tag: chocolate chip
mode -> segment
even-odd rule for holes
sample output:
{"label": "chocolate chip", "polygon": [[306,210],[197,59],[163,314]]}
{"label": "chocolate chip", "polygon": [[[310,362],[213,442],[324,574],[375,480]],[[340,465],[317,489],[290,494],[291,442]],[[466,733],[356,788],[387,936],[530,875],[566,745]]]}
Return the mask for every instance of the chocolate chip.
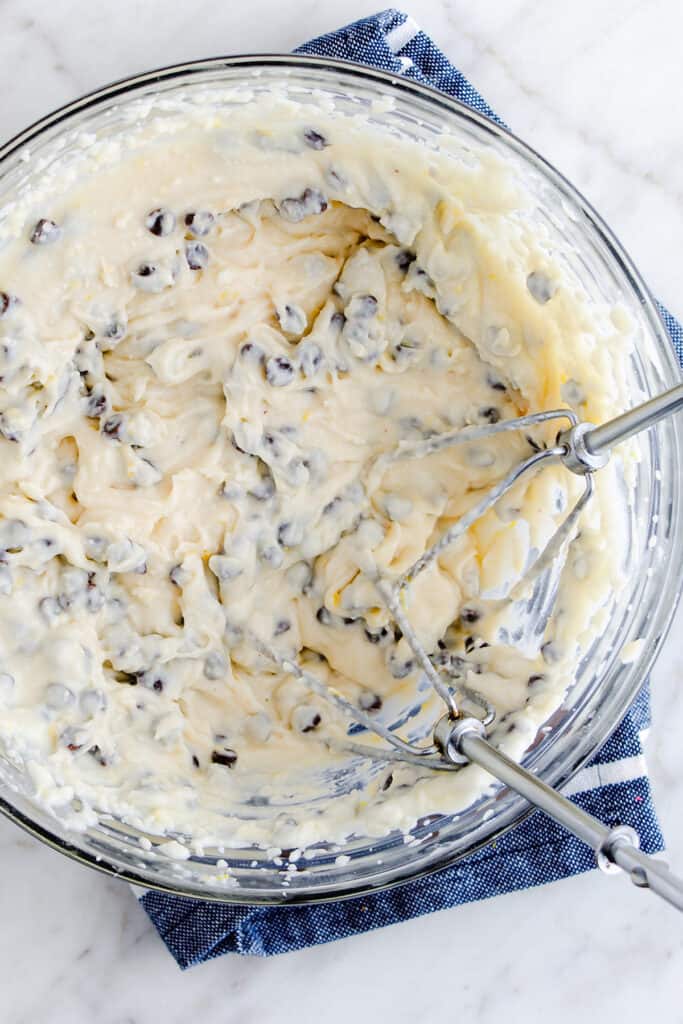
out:
{"label": "chocolate chip", "polygon": [[393,354],[395,359],[400,360],[404,360],[411,357],[420,350],[420,343],[416,340],[406,338],[393,347]]}
{"label": "chocolate chip", "polygon": [[561,656],[556,644],[552,641],[549,641],[541,646],[540,651],[544,661],[548,664],[552,664],[558,662]]}
{"label": "chocolate chip", "polygon": [[92,756],[101,766],[107,766],[108,762],[101,750],[99,746],[95,744],[88,749],[88,754]]}
{"label": "chocolate chip", "polygon": [[292,716],[292,722],[297,731],[304,733],[308,733],[313,731],[318,728],[322,720],[321,716],[313,706],[309,705],[301,705],[294,709]]}
{"label": "chocolate chip", "polygon": [[537,673],[529,676],[528,681],[528,685],[532,686],[546,679],[545,674]]}
{"label": "chocolate chip", "polygon": [[18,300],[13,296],[6,292],[0,290],[0,320],[9,313]]}
{"label": "chocolate chip", "polygon": [[296,335],[301,335],[306,330],[307,324],[307,318],[305,312],[297,305],[288,303],[279,307],[276,311],[276,315],[282,329],[286,333]]}
{"label": "chocolate chip", "polygon": [[527,280],[527,287],[531,295],[539,304],[544,305],[553,297],[557,290],[558,285],[543,272],[535,271],[528,275]]}
{"label": "chocolate chip", "polygon": [[278,458],[280,454],[280,448],[276,437],[271,431],[265,431],[263,434],[263,444],[268,447],[270,452],[273,457]]}
{"label": "chocolate chip", "polygon": [[288,568],[286,576],[287,581],[291,588],[305,595],[309,594],[312,588],[313,582],[313,573],[312,566],[308,563],[304,561],[299,561]]}
{"label": "chocolate chip", "polygon": [[184,223],[190,234],[196,237],[203,237],[210,233],[215,223],[215,215],[209,211],[203,210],[187,212],[184,218]]}
{"label": "chocolate chip", "polygon": [[295,374],[295,370],[291,362],[284,356],[276,356],[270,358],[266,365],[266,378],[269,384],[274,387],[282,387],[288,385],[294,378]]}
{"label": "chocolate chip", "polygon": [[0,435],[9,442],[18,443],[20,435],[17,431],[10,426],[4,413],[0,414]]}
{"label": "chocolate chip", "polygon": [[278,528],[277,535],[278,541],[280,545],[286,548],[290,548],[295,547],[302,542],[304,535],[303,528],[300,523],[295,521],[281,523]]}
{"label": "chocolate chip", "polygon": [[234,767],[237,760],[237,753],[233,750],[229,748],[225,748],[224,750],[220,751],[213,750],[211,757],[212,763],[217,764],[231,768]]}
{"label": "chocolate chip", "polygon": [[208,266],[209,260],[209,252],[206,246],[202,242],[195,241],[188,243],[185,247],[185,255],[188,265],[191,270],[203,270]]}
{"label": "chocolate chip", "polygon": [[199,760],[196,755],[192,754],[192,763],[194,767],[199,768],[200,764]]}
{"label": "chocolate chip", "polygon": [[251,342],[247,342],[242,345],[239,351],[240,357],[247,362],[257,365],[262,365],[265,361],[265,353],[261,347]]}
{"label": "chocolate chip", "polygon": [[445,652],[439,652],[435,655],[436,663],[445,669],[448,674],[453,677],[458,677],[463,676],[466,670],[470,667],[469,663],[463,656],[454,654],[449,651]]}
{"label": "chocolate chip", "polygon": [[275,569],[279,568],[282,564],[284,560],[284,556],[281,547],[275,544],[271,544],[266,540],[261,540],[257,545],[258,556],[261,560]]}
{"label": "chocolate chip", "polygon": [[149,261],[145,261],[139,265],[131,274],[131,280],[134,286],[142,290],[154,292],[163,290],[164,285],[163,278],[158,277],[159,266]]}
{"label": "chocolate chip", "polygon": [[386,627],[382,627],[379,631],[375,632],[365,629],[364,632],[366,639],[372,644],[378,644],[389,636],[389,632]]}
{"label": "chocolate chip", "polygon": [[501,414],[499,409],[495,407],[485,407],[479,411],[479,417],[491,424],[495,424],[499,422],[501,418]]}
{"label": "chocolate chip", "polygon": [[389,670],[393,678],[398,679],[406,678],[414,670],[414,660],[410,659],[403,661],[396,658],[395,655],[390,655],[388,663]]}
{"label": "chocolate chip", "polygon": [[481,616],[481,612],[474,608],[468,607],[462,609],[460,617],[462,622],[472,624],[480,620]]}
{"label": "chocolate chip", "polygon": [[359,705],[361,709],[367,712],[371,712],[379,710],[382,708],[383,702],[380,695],[370,690],[362,690],[359,696]]}
{"label": "chocolate chip", "polygon": [[494,390],[502,392],[507,392],[507,387],[503,382],[496,378],[491,375],[487,376],[487,382],[489,386]]}
{"label": "chocolate chip", "polygon": [[321,367],[323,360],[323,354],[319,345],[312,341],[304,340],[298,347],[297,353],[301,370],[305,378],[311,378],[315,376]]}
{"label": "chocolate chip", "polygon": [[211,572],[222,582],[229,582],[240,576],[243,572],[243,565],[234,557],[216,554],[211,556],[208,561],[208,566]]}
{"label": "chocolate chip", "polygon": [[323,625],[327,626],[331,624],[332,620],[332,616],[328,609],[322,606],[317,609],[316,616],[317,621]]}
{"label": "chocolate chip", "polygon": [[351,316],[365,318],[372,318],[377,314],[378,308],[378,300],[374,295],[368,294],[353,297],[347,308],[347,316]]}
{"label": "chocolate chip", "polygon": [[470,653],[474,650],[475,646],[475,642],[473,636],[467,636],[464,641],[464,648],[466,653]]}
{"label": "chocolate chip", "polygon": [[62,234],[62,230],[54,221],[47,219],[40,219],[34,227],[30,236],[30,243],[38,245],[50,244],[59,240]]}
{"label": "chocolate chip", "polygon": [[181,587],[185,577],[185,573],[181,564],[174,565],[169,572],[169,579],[175,586]]}
{"label": "chocolate chip", "polygon": [[311,215],[318,215],[324,212],[328,206],[327,198],[317,189],[308,187],[297,197],[290,197],[283,199],[278,208],[280,215],[290,222],[297,223]]}
{"label": "chocolate chip", "polygon": [[303,136],[306,143],[312,148],[316,150],[321,150],[330,145],[330,144],[324,135],[315,129],[309,127],[304,129]]}
{"label": "chocolate chip", "polygon": [[86,407],[86,415],[90,418],[99,418],[107,411],[108,402],[105,394],[94,392],[88,399]]}
{"label": "chocolate chip", "polygon": [[397,265],[400,270],[405,273],[413,262],[416,260],[416,254],[408,250],[402,250],[396,254],[395,259]]}
{"label": "chocolate chip", "polygon": [[432,659],[437,667],[443,668],[450,667],[451,657],[450,653],[446,650],[440,649],[432,654]]}
{"label": "chocolate chip", "polygon": [[389,789],[393,783],[393,774],[389,773],[382,782],[381,789],[383,792]]}
{"label": "chocolate chip", "polygon": [[106,327],[103,333],[103,338],[111,341],[118,342],[122,340],[126,335],[127,327],[126,323],[117,318],[113,318]]}
{"label": "chocolate chip", "polygon": [[[285,467],[287,482],[296,488],[301,487],[308,482],[311,476],[311,459],[306,459],[298,456],[291,459]],[[324,462],[324,454],[322,460],[314,463],[319,466]],[[315,456],[311,453],[314,458],[315,462]]]}
{"label": "chocolate chip", "polygon": [[164,208],[158,208],[149,212],[145,220],[145,227],[154,235],[160,237],[166,236],[170,234],[175,230],[176,224],[176,218],[172,211]]}
{"label": "chocolate chip", "polygon": [[155,692],[160,693],[164,690],[164,684],[162,679],[157,677],[153,680],[151,689],[152,688]]}
{"label": "chocolate chip", "polygon": [[114,414],[105,421],[102,426],[102,433],[108,437],[115,440],[121,440],[124,425],[123,416],[119,414]]}

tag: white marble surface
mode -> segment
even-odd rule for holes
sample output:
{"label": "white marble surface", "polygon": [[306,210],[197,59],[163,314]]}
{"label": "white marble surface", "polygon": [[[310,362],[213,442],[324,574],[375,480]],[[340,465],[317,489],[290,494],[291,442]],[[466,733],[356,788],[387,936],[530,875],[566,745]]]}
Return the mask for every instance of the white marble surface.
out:
{"label": "white marble surface", "polygon": [[[0,821],[0,1018],[4,1024],[82,1024],[152,1024],[162,1016],[166,1024],[296,1021],[455,1020],[459,1022],[583,1021],[682,1022],[683,933],[676,913],[618,879],[588,876],[440,914],[325,947],[266,961],[224,958],[181,975],[124,884],[106,879],[47,850],[5,821]],[[683,238],[683,82],[679,65],[683,7],[675,0],[507,0],[406,0],[404,6],[458,63],[507,121],[583,190],[620,235],[659,298],[682,315],[680,246]],[[133,72],[186,59],[226,53],[288,50],[304,39],[375,10],[367,0],[254,0],[239,6],[216,0],[119,0],[114,4],[75,0],[0,0],[0,137],[5,138],[45,112],[87,90]],[[683,873],[683,702],[681,698],[683,617],[681,613],[654,676],[654,728],[649,748],[652,779],[673,862]]]}

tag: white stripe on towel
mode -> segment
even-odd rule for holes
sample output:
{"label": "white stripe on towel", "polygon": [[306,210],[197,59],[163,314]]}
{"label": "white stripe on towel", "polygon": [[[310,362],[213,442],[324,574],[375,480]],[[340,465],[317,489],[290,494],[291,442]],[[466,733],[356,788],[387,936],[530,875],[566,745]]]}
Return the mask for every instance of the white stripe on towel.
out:
{"label": "white stripe on towel", "polygon": [[647,775],[647,769],[645,759],[642,755],[637,755],[600,765],[592,765],[581,770],[562,790],[563,795],[568,796],[587,791],[597,789],[605,785],[630,781]]}
{"label": "white stripe on towel", "polygon": [[418,25],[411,17],[407,17],[404,22],[390,31],[385,38],[387,45],[395,55],[414,38],[419,33],[420,29]]}

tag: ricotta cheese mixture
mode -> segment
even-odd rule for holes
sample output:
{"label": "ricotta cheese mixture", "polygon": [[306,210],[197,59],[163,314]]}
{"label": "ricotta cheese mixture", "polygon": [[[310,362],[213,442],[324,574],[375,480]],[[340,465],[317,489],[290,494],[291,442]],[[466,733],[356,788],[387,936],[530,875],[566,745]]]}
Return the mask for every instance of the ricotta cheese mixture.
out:
{"label": "ricotta cheese mixture", "polygon": [[[511,172],[491,154],[465,160],[387,135],[363,121],[273,96],[216,110],[181,108],[112,138],[82,141],[83,157],[49,170],[0,212],[0,737],[5,755],[29,777],[37,800],[79,828],[112,814],[153,834],[232,845],[312,842],[410,827],[423,814],[455,811],[486,789],[491,779],[473,765],[448,776],[354,757],[342,748],[350,722],[256,650],[250,635],[300,663],[379,720],[424,734],[442,712],[364,569],[373,564],[389,580],[397,576],[515,463],[552,438],[548,431],[512,434],[385,466],[377,460],[402,442],[556,406],[572,406],[582,418],[603,419],[621,408],[630,336],[625,317],[591,300],[556,258]],[[501,602],[579,495],[583,482],[557,467],[524,479],[510,495],[426,570],[408,590],[406,613],[442,672],[483,692],[498,709],[494,741],[518,757],[558,705],[582,654],[600,631],[621,575],[618,539],[625,518],[614,469],[604,470],[565,562],[555,614],[537,652],[501,642]]]}

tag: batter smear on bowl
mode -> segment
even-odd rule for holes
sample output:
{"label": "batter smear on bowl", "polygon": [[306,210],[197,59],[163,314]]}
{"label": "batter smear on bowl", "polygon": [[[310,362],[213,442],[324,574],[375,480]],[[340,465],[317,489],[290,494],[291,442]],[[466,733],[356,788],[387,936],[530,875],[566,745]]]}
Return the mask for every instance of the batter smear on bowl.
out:
{"label": "batter smear on bowl", "polygon": [[[109,813],[148,831],[237,845],[246,841],[294,845],[409,827],[422,814],[457,810],[491,783],[474,765],[446,779],[403,766],[364,765],[342,749],[349,723],[302,684],[256,652],[247,632],[302,665],[387,724],[406,718],[425,733],[441,711],[362,567],[370,557],[388,580],[400,574],[490,486],[546,439],[541,431],[475,443],[378,470],[378,459],[401,442],[564,404],[598,423],[621,408],[630,323],[619,311],[594,304],[552,253],[506,166],[495,156],[439,153],[276,97],[230,111],[178,109],[130,134],[125,145],[95,139],[65,168],[55,167],[2,214],[0,262],[0,732],[6,754],[30,776],[38,799],[80,828]],[[619,542],[625,515],[617,460],[601,474],[566,560],[555,613],[538,651],[517,650],[499,606],[580,493],[581,482],[554,468],[526,479],[411,586],[410,622],[437,663],[484,694],[497,707],[497,743],[518,756],[559,703],[582,652],[600,630],[621,576]]]}

